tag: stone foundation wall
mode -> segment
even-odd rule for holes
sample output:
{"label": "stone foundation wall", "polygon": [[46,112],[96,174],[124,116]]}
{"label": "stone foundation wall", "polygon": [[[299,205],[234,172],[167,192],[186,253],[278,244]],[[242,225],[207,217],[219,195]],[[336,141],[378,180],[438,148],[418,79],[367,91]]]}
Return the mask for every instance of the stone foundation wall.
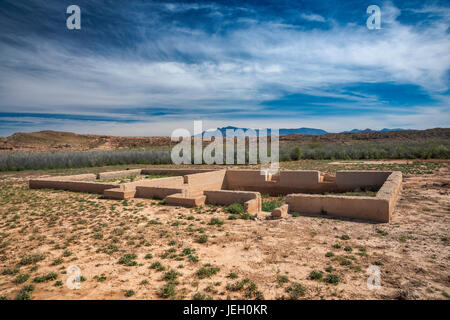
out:
{"label": "stone foundation wall", "polygon": [[29,187],[33,189],[45,188],[52,189],[65,190],[81,192],[96,193],[103,194],[104,190],[115,188],[119,188],[119,185],[110,183],[99,183],[95,182],[75,181],[53,180],[42,180],[36,179],[29,181]]}
{"label": "stone foundation wall", "polygon": [[97,175],[97,179],[100,180],[113,179],[127,177],[133,175],[140,175],[142,170],[143,169],[133,169],[131,170],[127,170],[115,171],[98,173]]}
{"label": "stone foundation wall", "polygon": [[[290,213],[295,212],[310,214],[321,214],[381,222],[389,222],[402,185],[402,172],[368,171],[340,171],[336,172],[336,178],[322,175],[319,171],[307,170],[290,170],[282,171],[276,176],[262,175],[259,170],[233,170],[193,169],[134,169],[94,174],[88,174],[65,176],[57,176],[29,180],[29,188],[49,188],[83,192],[104,193],[106,197],[117,199],[126,199],[134,197],[147,198],[169,199],[171,204],[200,205],[204,203],[223,205],[238,203],[242,204],[247,212],[252,213],[261,212],[261,193],[266,193],[274,195],[287,194],[286,201]],[[173,176],[164,178],[152,179],[144,179],[122,184],[97,182],[97,176],[101,179],[108,179],[124,177],[134,174],[172,174]],[[376,197],[356,197],[336,195],[320,195],[316,193],[353,191],[357,189],[378,190]]]}
{"label": "stone foundation wall", "polygon": [[261,211],[261,196],[259,192],[241,191],[219,190],[205,190],[204,194],[206,197],[206,203],[210,204],[221,205],[230,205],[235,203],[239,203],[243,205],[245,211],[252,214],[257,213]]}
{"label": "stone foundation wall", "polygon": [[[289,206],[289,212],[294,212],[310,214],[325,214],[335,216],[365,220],[380,222],[389,222],[396,201],[402,185],[402,176],[401,172],[391,172],[375,197],[344,196],[334,195],[291,194],[286,197],[286,202]],[[346,184],[356,188],[355,181],[358,178],[364,186],[376,186],[381,175],[387,173],[377,173],[369,176],[368,182],[362,180],[363,174],[359,175],[353,172],[349,175],[355,179]]]}

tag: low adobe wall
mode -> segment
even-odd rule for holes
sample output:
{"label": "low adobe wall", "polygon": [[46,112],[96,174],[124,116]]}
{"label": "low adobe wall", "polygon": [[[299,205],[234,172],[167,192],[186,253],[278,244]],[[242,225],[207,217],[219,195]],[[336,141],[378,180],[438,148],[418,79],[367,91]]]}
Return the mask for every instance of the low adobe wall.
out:
{"label": "low adobe wall", "polygon": [[53,189],[75,191],[80,192],[97,193],[102,194],[105,190],[119,187],[119,185],[110,183],[102,183],[82,181],[73,181],[42,179],[33,179],[29,181],[29,187],[32,189],[46,188]]}
{"label": "low adobe wall", "polygon": [[186,195],[187,193],[185,188],[179,188],[159,187],[137,186],[136,189],[135,197],[140,198],[159,199],[163,199],[167,196],[175,194],[181,194]]}
{"label": "low adobe wall", "polygon": [[249,213],[253,214],[257,213],[261,211],[261,197],[259,192],[244,191],[216,190],[206,190],[203,192],[206,197],[206,203],[210,204],[221,205],[230,205],[235,203],[239,203],[244,206],[244,210]]}
{"label": "low adobe wall", "polygon": [[124,170],[118,171],[102,172],[97,174],[97,180],[113,179],[131,176],[132,175],[140,175],[142,170],[143,169],[133,169],[131,170]]}
{"label": "low adobe wall", "polygon": [[266,181],[266,176],[262,174],[259,170],[227,170],[225,179],[226,183],[226,187],[231,190],[244,190],[245,188],[260,187],[264,185]]}
{"label": "low adobe wall", "polygon": [[44,177],[46,178],[32,179],[33,180],[52,181],[95,181],[96,179],[96,175],[94,174],[79,174],[77,175],[60,176]]}
{"label": "low adobe wall", "polygon": [[179,193],[180,194],[175,194],[169,195],[165,198],[166,202],[166,204],[173,205],[185,206],[190,207],[197,207],[205,204],[205,199],[207,198],[203,195],[201,195],[193,197],[189,197]]}
{"label": "low adobe wall", "polygon": [[136,190],[137,187],[164,187],[179,188],[183,186],[184,180],[182,176],[175,176],[171,177],[152,179],[144,179],[126,183],[120,185],[120,189],[127,191],[132,190]]}
{"label": "low adobe wall", "polygon": [[230,190],[240,190],[253,191],[275,195],[287,194],[297,192],[311,192],[315,193],[330,192],[336,191],[337,187],[335,183],[325,182],[321,182],[322,180],[319,171],[309,170],[292,170],[280,171],[279,176],[265,176],[258,170],[227,170],[226,177],[226,188]]}
{"label": "low adobe wall", "polygon": [[198,195],[202,194],[204,190],[222,190],[225,186],[225,180],[226,170],[219,170],[215,171],[194,174],[186,175],[184,177],[184,183],[187,185],[190,195],[195,196],[193,195]]}
{"label": "low adobe wall", "polygon": [[285,201],[289,206],[289,212],[296,212],[310,214],[325,214],[334,216],[381,222],[389,222],[389,201],[380,199],[373,197],[341,196],[315,195],[301,194],[291,194],[286,197]]}
{"label": "low adobe wall", "polygon": [[[310,214],[325,214],[335,216],[380,222],[389,222],[396,201],[401,188],[402,180],[402,176],[401,172],[391,172],[388,176],[385,182],[378,192],[376,197],[343,196],[331,195],[291,194],[287,196],[285,201],[289,206],[289,212],[296,212]],[[381,174],[368,176],[373,178],[373,180],[367,179],[375,187]],[[361,172],[361,175],[353,175],[361,180],[366,172]],[[358,186],[361,186],[361,181]]]}
{"label": "low adobe wall", "polygon": [[145,175],[152,174],[168,174],[176,176],[182,176],[192,174],[215,171],[218,169],[179,169],[161,168],[155,169],[152,168],[148,169],[142,169],[141,174]]}
{"label": "low adobe wall", "polygon": [[393,173],[389,176],[386,181],[377,193],[377,198],[389,201],[389,218],[393,211],[400,192],[402,188],[402,173],[397,171]]}
{"label": "low adobe wall", "polygon": [[104,190],[104,194],[103,192],[105,198],[116,199],[120,200],[129,199],[135,197],[135,195],[136,191],[123,191],[118,188],[113,188],[115,189],[108,189]]}
{"label": "low adobe wall", "polygon": [[336,184],[340,191],[352,191],[356,189],[377,190],[381,187],[392,172],[380,171],[337,171],[336,174]]}

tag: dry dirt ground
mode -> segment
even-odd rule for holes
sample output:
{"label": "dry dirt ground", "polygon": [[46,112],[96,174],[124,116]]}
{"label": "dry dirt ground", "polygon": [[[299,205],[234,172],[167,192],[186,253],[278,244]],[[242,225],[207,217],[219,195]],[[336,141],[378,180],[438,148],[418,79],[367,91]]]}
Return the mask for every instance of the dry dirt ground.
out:
{"label": "dry dirt ground", "polygon": [[[136,199],[125,201],[107,200],[98,195],[50,190],[29,190],[26,182],[31,173],[8,173],[0,176],[0,297],[4,299],[277,299],[448,299],[450,292],[450,196],[450,166],[448,161],[398,164],[404,172],[404,186],[390,224],[376,224],[360,221],[333,219],[326,216],[313,217],[307,216],[291,217],[281,220],[229,220],[230,214],[220,207],[208,206],[196,209],[166,206],[158,200]],[[356,167],[309,161],[286,164],[290,168],[309,168],[314,166],[329,172],[344,168],[367,168],[362,164]],[[381,289],[368,290],[366,269],[373,264],[380,269]],[[68,289],[75,274],[70,266],[77,266],[81,273],[80,289]]]}

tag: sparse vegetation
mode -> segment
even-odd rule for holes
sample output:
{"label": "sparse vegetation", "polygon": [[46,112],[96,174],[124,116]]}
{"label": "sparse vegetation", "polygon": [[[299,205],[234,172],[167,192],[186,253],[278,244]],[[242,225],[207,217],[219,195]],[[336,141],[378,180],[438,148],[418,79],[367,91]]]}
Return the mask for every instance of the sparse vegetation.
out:
{"label": "sparse vegetation", "polygon": [[279,207],[283,205],[283,201],[277,200],[263,200],[261,206],[262,210],[268,212],[272,212],[274,209]]}
{"label": "sparse vegetation", "polygon": [[204,234],[199,236],[195,239],[197,243],[206,243],[208,240],[208,236]]}
{"label": "sparse vegetation", "polygon": [[199,279],[209,278],[215,275],[220,269],[221,268],[211,266],[210,264],[205,264],[197,271],[197,275]]}
{"label": "sparse vegetation", "polygon": [[33,282],[39,283],[43,282],[47,282],[53,280],[54,280],[58,277],[57,273],[53,272],[51,272],[47,274],[42,276],[35,277],[33,280]]}
{"label": "sparse vegetation", "polygon": [[319,281],[322,280],[323,274],[322,272],[313,270],[313,271],[310,272],[309,277],[311,280],[315,280]]}
{"label": "sparse vegetation", "polygon": [[134,295],[135,295],[135,294],[134,290],[127,290],[124,294],[125,297],[130,297]]}
{"label": "sparse vegetation", "polygon": [[225,208],[225,212],[232,214],[242,214],[244,213],[244,209],[242,205],[238,203],[234,203]]}
{"label": "sparse vegetation", "polygon": [[333,284],[335,285],[339,283],[340,277],[339,279],[339,275],[330,273],[331,274],[327,274],[324,280],[326,283]]}
{"label": "sparse vegetation", "polygon": [[45,257],[44,255],[39,253],[34,253],[36,254],[32,254],[24,256],[19,262],[19,265],[23,266],[24,265],[36,264],[38,262],[44,259]]}
{"label": "sparse vegetation", "polygon": [[301,284],[297,283],[293,283],[293,284],[285,289],[286,293],[290,294],[289,295],[289,299],[293,300],[297,300],[300,297],[305,295],[306,289]]}
{"label": "sparse vegetation", "polygon": [[[160,207],[155,199],[134,199],[120,201],[101,198],[97,195],[55,190],[29,190],[26,181],[30,177],[24,172],[0,175],[0,276],[5,289],[0,292],[0,299],[43,299],[49,291],[70,299],[64,284],[71,265],[78,265],[84,270],[87,261],[96,263],[94,274],[87,273],[79,278],[86,281],[85,286],[98,287],[98,292],[106,292],[113,286],[116,296],[123,298],[128,289],[133,288],[136,296],[145,298],[196,299],[259,299],[263,293],[270,299],[299,299],[304,297],[345,299],[351,297],[374,298],[369,291],[359,292],[340,284],[364,278],[364,270],[370,265],[385,265],[381,270],[391,271],[395,267],[400,276],[408,276],[411,270],[418,270],[414,278],[425,283],[427,289],[419,292],[420,298],[429,299],[444,298],[445,279],[429,275],[444,270],[450,258],[445,252],[448,247],[449,237],[443,230],[447,217],[443,202],[448,164],[444,162],[422,162],[374,164],[349,163],[340,165],[322,161],[300,161],[282,164],[283,168],[301,168],[307,170],[326,168],[332,172],[339,170],[387,170],[400,169],[416,179],[418,174],[440,171],[439,179],[426,174],[418,187],[410,176],[405,178],[400,205],[395,210],[391,224],[371,224],[336,219],[332,217],[311,217],[307,215],[296,218],[277,221],[249,221],[229,222],[227,218],[238,219],[247,215],[240,209],[228,215],[227,207],[209,206],[194,208]],[[429,245],[434,251],[417,252],[415,262],[404,259],[405,268],[399,269],[393,255],[386,254],[387,247],[399,257],[409,256],[411,248]],[[111,268],[126,269],[133,281],[116,287],[120,280]],[[267,268],[267,264],[277,265],[282,260],[283,275]],[[50,172],[55,173],[85,173],[72,169]],[[303,296],[296,285],[299,280],[304,286]],[[405,213],[414,213],[414,221],[407,220]],[[399,211],[402,224],[394,219]],[[277,198],[266,195],[264,199],[270,201]],[[97,172],[101,169],[90,168],[88,172]],[[205,262],[212,262],[213,266],[205,267]],[[275,241],[282,241],[282,246],[278,247]],[[386,281],[385,285],[391,289],[392,284]],[[210,270],[221,267],[215,274]],[[427,195],[419,193],[425,188]],[[253,282],[245,277],[255,277]],[[274,289],[265,291],[268,285]]]}
{"label": "sparse vegetation", "polygon": [[31,294],[35,289],[34,285],[24,285],[21,289],[16,296],[15,300],[29,300],[32,298]]}
{"label": "sparse vegetation", "polygon": [[119,259],[119,263],[124,265],[127,266],[136,266],[137,264],[136,260],[135,259],[137,258],[136,254],[126,254]]}

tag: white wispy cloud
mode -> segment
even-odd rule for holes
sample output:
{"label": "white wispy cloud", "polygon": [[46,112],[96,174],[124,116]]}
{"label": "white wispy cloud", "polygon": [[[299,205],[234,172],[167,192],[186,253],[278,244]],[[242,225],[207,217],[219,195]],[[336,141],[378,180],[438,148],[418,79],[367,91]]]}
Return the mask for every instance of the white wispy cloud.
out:
{"label": "white wispy cloud", "polygon": [[309,14],[303,13],[299,16],[304,19],[310,21],[321,22],[325,22],[326,20],[323,16],[316,14]]}
{"label": "white wispy cloud", "polygon": [[[333,24],[331,29],[300,30],[278,22],[262,21],[231,30],[221,35],[169,24],[156,39],[152,34],[137,43],[135,50],[117,54],[96,53],[50,41],[36,35],[24,36],[10,35],[10,41],[0,42],[0,111],[7,111],[98,114],[100,109],[106,114],[113,109],[123,108],[125,115],[127,109],[161,107],[183,109],[189,117],[197,117],[218,106],[223,110],[241,108],[256,114],[262,110],[261,102],[279,98],[286,93],[302,93],[320,96],[340,96],[356,102],[376,104],[376,97],[350,96],[343,92],[328,92],[330,86],[360,83],[391,83],[417,85],[437,99],[443,99],[443,104],[432,109],[417,109],[415,115],[389,115],[389,107],[385,107],[385,114],[377,119],[367,116],[355,116],[347,123],[352,127],[356,120],[365,122],[364,126],[383,127],[393,126],[420,127],[425,123],[431,126],[442,124],[448,103],[443,95],[448,89],[448,71],[450,67],[450,42],[447,18],[437,19],[420,28],[402,24],[397,20],[401,11],[388,2],[382,8],[382,30],[368,30],[365,25]],[[298,123],[333,130],[343,129],[343,117],[324,117],[290,120],[291,115],[286,111],[287,119],[276,120],[280,125],[298,127]],[[197,4],[170,5],[166,8],[170,10],[198,10],[212,6]],[[301,18],[311,21],[326,22],[325,18],[319,15],[302,13]],[[128,133],[143,130],[145,126],[120,124]],[[164,59],[144,59],[143,54],[160,54]],[[190,61],[174,58],[180,55],[198,58]],[[246,122],[237,114],[233,123]],[[86,124],[86,128],[98,131],[97,125]],[[118,132],[119,128],[111,124],[103,124],[101,129],[111,126]],[[12,40],[22,42],[25,46],[17,48]],[[152,127],[152,131],[168,128],[162,125]],[[266,120],[256,120],[263,126]],[[393,112],[396,106],[391,106]]]}

